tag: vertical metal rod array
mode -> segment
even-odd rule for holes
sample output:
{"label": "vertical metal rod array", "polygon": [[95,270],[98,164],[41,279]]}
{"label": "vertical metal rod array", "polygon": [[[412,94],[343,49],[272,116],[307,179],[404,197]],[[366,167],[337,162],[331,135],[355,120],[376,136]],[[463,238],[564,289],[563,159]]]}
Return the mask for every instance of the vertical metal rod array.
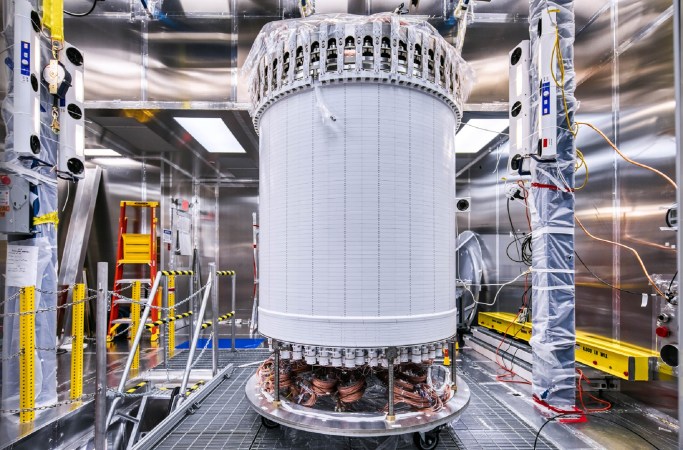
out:
{"label": "vertical metal rod array", "polygon": [[453,387],[457,386],[456,363],[457,357],[456,350],[456,346],[457,336],[449,341],[449,353],[451,356],[450,374],[451,376],[451,384]]}
{"label": "vertical metal rod array", "polygon": [[[160,326],[160,345],[162,361],[162,367],[167,368],[167,351],[168,329],[168,321]],[[164,284],[162,294],[162,300],[161,302],[162,310],[160,311],[159,318],[163,320],[171,316],[166,309],[168,305],[169,285],[169,277],[164,277]]]}
{"label": "vertical metal rod array", "polygon": [[[170,274],[167,278],[167,291],[168,289],[167,299],[168,315],[172,317],[175,316],[175,276]],[[174,357],[175,353],[175,321],[168,323],[168,338],[167,342],[168,348],[168,357],[170,358]],[[192,282],[192,279],[189,281]]]}
{"label": "vertical metal rod array", "polygon": [[274,360],[274,376],[275,380],[274,392],[274,404],[279,407],[280,401],[280,351],[279,344],[277,340],[273,340]]}
{"label": "vertical metal rod array", "polygon": [[[212,376],[216,376],[218,369],[219,336],[218,325],[218,319],[219,315],[218,310],[219,306],[218,301],[219,277],[217,275],[214,282],[211,287],[212,318],[213,333],[212,336]],[[214,275],[215,271],[213,271]]]}
{"label": "vertical metal rod array", "polygon": [[72,332],[71,378],[70,400],[74,400],[80,398],[83,393],[83,348],[84,336],[85,284],[75,284],[72,296],[73,300],[71,324]]}
{"label": "vertical metal rod array", "polygon": [[[133,283],[131,297],[133,301],[130,306],[130,316],[131,322],[130,326],[129,339],[133,337],[132,331],[137,330],[140,326],[140,305],[142,285],[140,281],[136,281]],[[139,346],[133,350],[134,355],[131,367],[133,369],[139,369],[140,355]]]}
{"label": "vertical metal rod array", "polygon": [[22,313],[19,319],[20,336],[19,345],[20,352],[19,387],[19,405],[20,411],[19,418],[21,424],[32,422],[35,417],[35,331],[35,286],[27,286],[20,289],[20,313]]}
{"label": "vertical metal rod array", "polygon": [[106,352],[108,316],[107,308],[108,304],[108,264],[104,262],[99,262],[97,266],[97,293],[96,316],[96,376],[95,411],[95,449],[106,449],[107,407],[106,393],[107,389]]}
{"label": "vertical metal rod array", "polygon": [[[156,276],[149,296],[145,304],[145,308],[140,319],[140,326],[138,326],[132,346],[117,389],[119,393],[123,393],[132,365],[133,365],[134,355],[137,351],[145,328],[145,324],[151,312],[151,306],[158,291],[163,274],[160,270]],[[116,397],[110,407],[106,422],[107,426],[111,423],[114,413],[116,407],[120,401],[120,397]],[[106,358],[105,360],[105,371],[106,369]]]}
{"label": "vertical metal rod array", "polygon": [[187,361],[181,384],[178,405],[184,400],[190,373],[193,363],[194,356],[196,349],[198,340],[202,329],[202,325],[208,300],[211,293],[211,289],[216,279],[215,263],[209,263],[209,274],[207,282],[207,287],[204,293],[197,318],[196,319],[192,341],[189,348],[189,352]]}
{"label": "vertical metal rod array", "polygon": [[235,320],[236,316],[236,273],[234,273],[231,278],[231,310],[233,314],[231,320],[231,349],[234,353],[236,350],[236,324]]}
{"label": "vertical metal rod array", "polygon": [[[674,61],[675,83],[675,113],[676,145],[677,149],[676,154],[676,181],[680,184],[683,179],[683,107],[681,103],[683,98],[683,8],[680,1],[674,1]],[[677,238],[677,267],[679,274],[679,281],[682,277],[683,263],[683,253],[681,249],[683,245],[683,236],[679,227]],[[679,411],[678,418],[683,417],[683,376],[678,376],[678,405]],[[679,188],[677,191],[677,203],[679,211],[683,204],[683,191]],[[678,314],[678,329],[683,331],[683,315]],[[679,448],[683,448],[683,433],[679,433]],[[679,352],[682,344],[679,341]],[[678,291],[680,304],[680,288]],[[679,353],[679,362],[682,356]]]}
{"label": "vertical metal rod array", "polygon": [[395,421],[394,398],[394,363],[395,353],[394,349],[389,349],[386,354],[387,358],[388,376],[388,411],[387,420],[391,422]]}

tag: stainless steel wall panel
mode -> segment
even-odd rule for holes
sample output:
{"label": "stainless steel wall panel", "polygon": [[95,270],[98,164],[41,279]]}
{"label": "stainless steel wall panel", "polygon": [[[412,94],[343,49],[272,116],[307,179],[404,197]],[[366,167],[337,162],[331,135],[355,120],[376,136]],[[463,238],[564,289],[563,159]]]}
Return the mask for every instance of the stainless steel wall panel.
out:
{"label": "stainless steel wall panel", "polygon": [[[219,192],[219,209],[218,213],[219,225],[219,259],[217,263],[218,268],[224,270],[235,270],[237,274],[236,297],[236,317],[244,320],[251,319],[253,295],[253,282],[252,213],[258,211],[258,188],[242,188],[220,187]],[[221,312],[228,311],[231,306],[230,301],[230,283],[228,277],[220,277],[220,295],[219,299]]]}
{"label": "stainless steel wall panel", "polygon": [[85,81],[85,100],[141,100],[143,68],[143,58],[141,52],[142,37],[140,23],[121,19],[113,20],[106,17],[95,16],[86,18],[70,17],[64,18],[66,34],[71,44],[83,50],[86,70]]}
{"label": "stainless steel wall panel", "polygon": [[233,86],[236,81],[231,70],[236,67],[236,49],[235,20],[231,17],[207,19],[179,16],[162,21],[151,21],[148,25],[147,44],[149,53],[148,57],[147,78],[148,99],[154,101],[229,101],[234,100]]}

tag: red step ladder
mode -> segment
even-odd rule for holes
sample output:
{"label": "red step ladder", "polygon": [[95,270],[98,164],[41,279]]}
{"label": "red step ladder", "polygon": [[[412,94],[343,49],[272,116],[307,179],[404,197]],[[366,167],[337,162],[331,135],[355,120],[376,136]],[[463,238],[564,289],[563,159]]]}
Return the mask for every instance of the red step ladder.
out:
{"label": "red step ladder", "polygon": [[[148,285],[150,290],[157,273],[157,227],[156,208],[160,206],[158,202],[135,201],[121,201],[120,206],[119,228],[118,237],[116,267],[114,279],[114,292],[118,293],[129,284],[138,281]],[[119,305],[132,303],[128,300],[112,294],[108,333],[108,341],[113,341],[118,329],[122,324],[131,324],[131,317],[120,317]],[[128,218],[126,214],[127,208],[148,209],[149,213],[149,234],[136,233],[128,232]],[[124,267],[131,266],[149,266],[148,276],[124,279]],[[155,308],[151,312],[151,321],[157,321],[159,314],[159,310]],[[160,306],[161,295],[158,291],[152,304],[156,306]],[[158,328],[152,328],[152,341],[158,340]],[[129,337],[134,336],[135,330],[129,330]],[[142,303],[147,300],[141,299]]]}

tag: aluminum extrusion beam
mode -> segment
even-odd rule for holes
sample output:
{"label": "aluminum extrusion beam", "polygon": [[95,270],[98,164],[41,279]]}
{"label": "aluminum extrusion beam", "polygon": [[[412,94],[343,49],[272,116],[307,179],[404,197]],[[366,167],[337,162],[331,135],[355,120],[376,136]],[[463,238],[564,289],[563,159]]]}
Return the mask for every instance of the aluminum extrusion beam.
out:
{"label": "aluminum extrusion beam", "polygon": [[[683,49],[683,8],[679,1],[674,1],[674,61],[675,83],[675,92],[676,106],[675,110],[676,118],[675,122],[676,130],[676,174],[677,182],[680,183],[683,178],[683,113],[681,103],[683,100],[683,57],[682,53]],[[683,243],[683,238],[679,230],[677,234],[677,265],[680,279],[680,272],[683,268],[683,254],[680,250]],[[678,418],[683,417],[683,394],[683,377],[678,376],[678,405],[679,411]],[[677,189],[677,205],[683,205],[683,195],[681,189]],[[679,330],[683,328],[683,317],[680,313],[678,316],[678,324]],[[683,448],[683,433],[679,433],[679,448]],[[680,360],[680,346],[679,348],[679,362]]]}

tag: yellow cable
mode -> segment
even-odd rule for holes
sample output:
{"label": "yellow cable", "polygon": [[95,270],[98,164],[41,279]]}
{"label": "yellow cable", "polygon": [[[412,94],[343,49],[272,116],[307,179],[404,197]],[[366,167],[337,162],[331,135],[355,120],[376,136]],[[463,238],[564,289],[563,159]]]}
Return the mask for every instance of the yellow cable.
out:
{"label": "yellow cable", "polygon": [[622,158],[626,161],[632,164],[645,169],[653,172],[659,175],[672,185],[676,189],[678,188],[677,184],[669,177],[665,174],[658,170],[650,166],[635,161],[631,159],[621,152],[615,144],[599,129],[593,125],[589,123],[585,122],[577,122],[577,125],[584,125],[589,127],[601,136]]}
{"label": "yellow cable", "polygon": [[576,222],[587,235],[593,239],[602,242],[618,246],[626,249],[633,253],[637,259],[645,275],[648,280],[660,296],[665,297],[667,296],[659,289],[654,281],[650,276],[645,265],[638,252],[633,248],[624,244],[597,237],[589,232],[584,226],[578,217],[575,217]]}

